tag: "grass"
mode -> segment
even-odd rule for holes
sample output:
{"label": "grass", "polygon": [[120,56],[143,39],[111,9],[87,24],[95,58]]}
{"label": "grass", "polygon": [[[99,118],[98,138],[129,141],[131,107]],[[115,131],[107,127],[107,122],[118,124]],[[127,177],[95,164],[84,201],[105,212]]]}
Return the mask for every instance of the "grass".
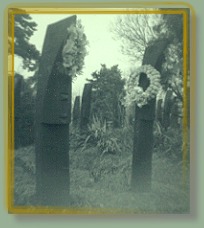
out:
{"label": "grass", "polygon": [[[117,148],[118,152],[114,153],[101,153],[101,147],[87,142],[85,147],[82,142],[87,139],[80,136],[73,138],[70,150],[70,192],[72,203],[72,207],[81,208],[87,208],[87,214],[90,209],[96,208],[107,209],[113,212],[117,210],[121,210],[128,213],[161,213],[182,214],[189,213],[190,208],[189,203],[189,180],[185,189],[182,187],[182,163],[179,159],[181,151],[177,144],[179,139],[175,133],[175,138],[171,138],[171,143],[166,139],[162,142],[154,146],[154,150],[152,162],[152,190],[148,193],[136,193],[131,191],[130,181],[131,177],[131,162],[132,158],[131,151],[132,144],[130,135],[133,134],[126,128],[113,131],[110,137],[117,138],[118,142]],[[31,201],[32,197],[35,193],[35,167],[34,146],[22,148],[15,151],[15,205],[32,205]],[[157,141],[161,135],[155,135]],[[175,151],[175,143],[177,146],[177,151]],[[163,151],[165,147],[166,142],[166,151]],[[74,136],[77,136],[75,131]]]}

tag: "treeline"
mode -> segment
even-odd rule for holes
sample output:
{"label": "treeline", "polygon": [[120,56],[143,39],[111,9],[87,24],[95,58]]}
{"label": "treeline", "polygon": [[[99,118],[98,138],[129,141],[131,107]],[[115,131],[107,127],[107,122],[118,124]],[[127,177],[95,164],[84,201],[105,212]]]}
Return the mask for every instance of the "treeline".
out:
{"label": "treeline", "polygon": [[[107,127],[116,128],[121,128],[126,124],[130,124],[134,121],[133,114],[134,108],[124,106],[123,101],[125,94],[124,86],[125,82],[117,65],[107,68],[106,65],[101,65],[101,69],[92,73],[92,79],[89,79],[84,86],[82,97],[78,96],[75,97],[74,104],[72,108],[72,124],[74,128],[82,129],[86,131],[89,125],[96,119],[102,123],[106,123]],[[15,74],[15,148],[23,147],[34,143],[35,131],[35,112],[37,111],[35,107],[35,98],[37,91],[37,76],[30,77],[26,79],[21,74]],[[182,100],[175,94],[171,88],[162,90],[157,99],[156,112],[156,118],[165,129],[169,127],[178,127],[182,125]]]}

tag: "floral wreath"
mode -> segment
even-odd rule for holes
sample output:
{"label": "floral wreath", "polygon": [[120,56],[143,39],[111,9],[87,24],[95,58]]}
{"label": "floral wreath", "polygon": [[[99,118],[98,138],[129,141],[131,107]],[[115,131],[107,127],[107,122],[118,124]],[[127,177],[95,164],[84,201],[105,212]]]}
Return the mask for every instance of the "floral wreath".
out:
{"label": "floral wreath", "polygon": [[84,33],[84,30],[82,24],[81,26],[81,21],[77,21],[77,25],[73,25],[68,28],[67,29],[68,33],[68,37],[62,51],[62,56],[63,60],[62,64],[67,71],[69,75],[73,76],[71,77],[76,77],[76,74],[81,74],[84,63],[84,59],[87,54],[86,46],[88,42]]}
{"label": "floral wreath", "polygon": [[[160,74],[155,68],[150,65],[142,65],[142,66],[138,68],[132,73],[127,81],[125,86],[126,94],[125,101],[126,105],[129,105],[136,101],[137,106],[141,108],[143,106],[149,103],[148,102],[148,101],[156,97],[158,92],[160,88]],[[150,81],[150,84],[146,90],[144,91],[142,87],[139,86],[139,80],[141,73],[145,73]]]}

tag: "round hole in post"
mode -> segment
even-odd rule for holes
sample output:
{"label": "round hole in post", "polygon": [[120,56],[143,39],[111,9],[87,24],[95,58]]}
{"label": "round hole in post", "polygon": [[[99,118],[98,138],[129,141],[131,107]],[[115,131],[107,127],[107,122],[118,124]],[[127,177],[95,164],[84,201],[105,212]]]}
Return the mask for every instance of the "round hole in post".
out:
{"label": "round hole in post", "polygon": [[143,88],[144,91],[147,91],[145,90],[149,87],[150,83],[150,80],[148,78],[146,73],[142,72],[141,74],[140,72],[139,81],[139,86]]}
{"label": "round hole in post", "polygon": [[[131,182],[131,186],[132,190],[138,192],[142,193],[151,191],[152,165],[153,137],[153,127],[155,116],[155,108],[156,98],[160,84],[160,74],[163,62],[165,59],[163,56],[169,41],[165,39],[160,39],[162,40],[158,40],[151,45],[146,48],[143,59],[141,67],[135,70],[135,72],[127,83],[128,93],[127,102],[128,104],[134,101],[135,105],[135,115],[133,145],[132,173]],[[137,75],[140,75],[138,80],[132,87],[132,82],[135,82],[135,79],[137,79]],[[139,91],[139,93],[133,93]],[[138,88],[139,86],[142,90]]]}

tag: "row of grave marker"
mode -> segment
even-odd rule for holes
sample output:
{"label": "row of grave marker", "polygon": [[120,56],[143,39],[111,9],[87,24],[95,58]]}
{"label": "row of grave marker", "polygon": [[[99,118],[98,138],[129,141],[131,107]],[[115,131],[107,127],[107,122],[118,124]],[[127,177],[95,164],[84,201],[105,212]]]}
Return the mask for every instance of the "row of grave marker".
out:
{"label": "row of grave marker", "polygon": [[[24,85],[25,83],[22,75],[15,74],[15,103],[14,101],[15,107],[15,148],[17,148],[30,145],[34,143],[34,132],[33,134],[34,126],[33,116],[30,116],[31,122],[25,126],[25,130],[22,126],[22,122],[26,120],[23,117],[23,112],[29,110],[23,110],[24,104],[23,105],[24,99]],[[181,121],[181,115],[180,117],[181,109],[179,112],[178,102],[175,101],[175,99],[172,99],[172,95],[173,91],[171,90],[167,90],[166,95],[163,99],[158,99],[156,107],[156,120],[160,122],[160,123],[164,128],[173,127],[179,127],[179,121]],[[72,123],[73,127],[78,128],[85,129],[90,121],[90,116],[92,100],[92,88],[91,84],[86,83],[84,87],[82,99],[83,102],[80,101],[81,97],[76,95],[74,102],[72,113]],[[134,112],[131,109],[131,113],[126,113],[124,119],[125,117],[128,122],[132,123],[133,115]],[[34,111],[35,107],[34,106],[30,107],[31,115]],[[31,95],[32,91],[30,91],[30,97],[27,98],[31,101],[27,101],[32,103]],[[24,136],[28,137],[27,140]]]}

